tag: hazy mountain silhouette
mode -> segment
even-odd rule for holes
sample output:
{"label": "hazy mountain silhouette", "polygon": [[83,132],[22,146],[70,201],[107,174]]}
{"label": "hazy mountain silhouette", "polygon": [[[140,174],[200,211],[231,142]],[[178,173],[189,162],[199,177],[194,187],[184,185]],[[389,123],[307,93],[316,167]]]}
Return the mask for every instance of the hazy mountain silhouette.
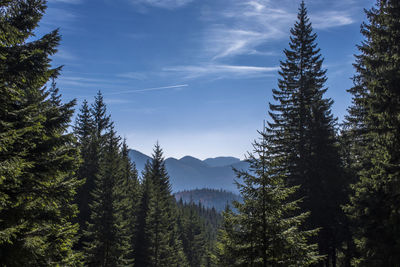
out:
{"label": "hazy mountain silhouette", "polygon": [[[174,158],[167,158],[165,162],[168,173],[169,174],[173,192],[187,190],[204,188],[221,189],[233,192],[238,193],[237,187],[234,183],[236,176],[232,168],[247,170],[248,166],[248,163],[233,157],[222,157],[210,158],[203,161],[199,159],[190,156],[186,156],[178,160]],[[145,163],[152,158],[136,150],[130,150],[129,155],[132,161],[135,163],[140,175],[144,167]]]}

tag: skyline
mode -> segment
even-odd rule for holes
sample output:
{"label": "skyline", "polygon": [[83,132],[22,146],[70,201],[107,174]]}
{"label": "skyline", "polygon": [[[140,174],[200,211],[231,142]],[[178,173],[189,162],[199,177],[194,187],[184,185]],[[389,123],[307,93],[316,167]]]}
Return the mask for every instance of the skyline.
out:
{"label": "skyline", "polygon": [[[149,155],[158,139],[167,157],[179,158],[189,155],[202,159],[219,156],[234,156],[242,159],[246,151],[251,151],[251,142],[259,136],[256,131],[262,128],[263,120],[267,119],[268,103],[271,99],[271,91],[277,84],[279,61],[283,59],[283,49],[288,47],[290,29],[295,21],[300,1],[247,1],[145,0],[90,1],[86,0],[53,0],[48,3],[48,8],[38,32],[38,36],[59,27],[63,37],[58,52],[54,57],[54,66],[65,65],[57,83],[65,100],[78,99],[78,109],[84,98],[91,103],[98,90],[102,91],[109,112],[121,137],[126,137],[129,147]],[[331,1],[313,0],[306,3],[322,55],[325,59],[324,68],[328,69],[327,96],[334,100],[333,113],[341,121],[350,103],[350,95],[345,90],[352,86],[351,78],[354,72],[352,65],[357,44],[361,43],[360,24],[366,19],[362,8],[370,8],[372,4],[367,1]]]}

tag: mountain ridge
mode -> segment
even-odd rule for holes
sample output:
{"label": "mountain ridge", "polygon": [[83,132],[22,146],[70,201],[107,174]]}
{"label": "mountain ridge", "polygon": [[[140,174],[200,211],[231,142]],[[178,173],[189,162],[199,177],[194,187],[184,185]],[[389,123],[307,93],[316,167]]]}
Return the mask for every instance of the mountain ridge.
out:
{"label": "mountain ridge", "polygon": [[[237,178],[233,170],[233,168],[244,170],[248,169],[248,163],[237,158],[233,157],[218,157],[201,160],[188,155],[180,159],[172,158],[172,157],[165,159],[166,168],[169,175],[173,193],[174,192],[204,188],[209,188],[219,190],[221,189],[235,193],[239,192],[234,182]],[[130,148],[129,153],[130,160],[134,162],[139,173],[141,174],[147,161],[152,158],[139,151]]]}

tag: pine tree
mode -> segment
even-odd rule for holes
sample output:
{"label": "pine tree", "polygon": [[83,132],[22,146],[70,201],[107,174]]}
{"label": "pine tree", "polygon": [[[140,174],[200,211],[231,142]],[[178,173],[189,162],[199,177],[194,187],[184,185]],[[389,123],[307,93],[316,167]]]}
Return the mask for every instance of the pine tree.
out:
{"label": "pine tree", "polygon": [[149,205],[150,199],[153,193],[153,187],[150,176],[150,162],[147,162],[145,166],[144,170],[142,174],[142,181],[140,187],[140,193],[138,207],[136,225],[135,223],[134,245],[133,243],[134,256],[134,260],[135,266],[150,266],[150,261],[149,256],[147,252],[148,250],[149,244],[145,230],[147,228],[146,219],[148,215],[149,209]]}
{"label": "pine tree", "polygon": [[355,161],[358,166],[359,181],[351,187],[354,191],[351,197],[351,202],[346,209],[355,226],[355,240],[359,255],[352,264],[359,266],[396,266],[400,264],[400,257],[398,252],[400,248],[400,212],[398,203],[400,202],[400,127],[400,92],[399,88],[400,80],[400,64],[398,59],[400,55],[400,1],[378,0],[376,6],[366,11],[368,22],[363,24],[361,32],[365,37],[365,41],[358,47],[361,54],[357,56],[355,66],[357,73],[355,79],[359,82],[352,91],[355,98],[359,98],[352,108],[361,111],[358,117],[353,116],[355,123],[362,125],[366,132],[363,136],[362,143],[356,141],[351,145],[364,152]]}
{"label": "pine tree", "polygon": [[83,230],[85,230],[90,217],[90,212],[89,203],[91,203],[91,197],[89,192],[94,188],[94,174],[98,172],[97,158],[94,154],[92,143],[92,138],[94,130],[93,120],[90,113],[88,103],[85,99],[80,109],[80,113],[77,115],[74,127],[74,131],[75,135],[78,140],[78,147],[80,151],[82,162],[79,167],[77,174],[78,179],[82,181],[83,185],[79,189],[77,193],[76,200],[79,212],[78,214],[79,232],[80,239],[76,247],[77,251],[82,249],[82,242],[84,238],[82,238]]}
{"label": "pine tree", "polygon": [[229,221],[233,219],[233,231],[230,235],[234,239],[227,241],[235,244],[233,252],[235,260],[234,266],[242,266],[246,264],[250,266],[307,266],[318,262],[321,258],[316,251],[316,245],[309,244],[309,238],[316,234],[317,230],[301,231],[301,227],[309,213],[302,213],[298,215],[293,215],[298,208],[299,201],[290,199],[298,187],[287,187],[284,181],[286,177],[276,170],[281,169],[282,165],[278,158],[270,156],[269,151],[268,135],[264,133],[261,142],[254,143],[254,154],[250,154],[248,160],[250,167],[249,171],[237,171],[238,177],[243,179],[243,184],[238,184],[244,203],[233,202],[238,214],[234,215],[227,213]]}
{"label": "pine tree", "polygon": [[205,229],[204,229],[199,216],[197,213],[196,206],[192,201],[187,206],[187,207],[183,212],[182,235],[182,243],[183,247],[189,266],[196,267],[196,266],[200,267],[202,263],[203,257],[205,257],[206,242],[205,237]]}
{"label": "pine tree", "polygon": [[285,176],[286,182],[289,186],[300,186],[293,199],[304,198],[300,205],[302,213],[310,210],[311,214],[306,221],[305,229],[321,228],[316,239],[321,254],[327,255],[325,265],[336,265],[336,257],[337,251],[344,239],[343,221],[344,215],[340,207],[345,202],[346,182],[342,167],[335,130],[336,121],[331,114],[332,100],[324,98],[326,77],[326,70],[322,69],[323,60],[315,42],[317,37],[313,30],[307,14],[304,2],[302,2],[298,14],[298,19],[291,31],[289,49],[284,50],[286,58],[281,64],[280,78],[278,82],[279,89],[273,89],[273,96],[276,103],[270,105],[270,115],[272,119],[268,124],[267,130],[270,154],[284,158],[280,160],[281,168],[276,168],[277,172]]}
{"label": "pine tree", "polygon": [[122,145],[120,166],[121,170],[121,175],[117,181],[115,191],[116,201],[116,212],[117,216],[116,220],[118,228],[118,236],[120,240],[119,243],[121,246],[120,250],[123,251],[121,258],[124,262],[124,266],[127,266],[133,263],[134,255],[133,251],[134,243],[135,227],[137,219],[139,184],[137,176],[137,171],[134,164],[131,162],[128,154],[129,150],[125,139]]}
{"label": "pine tree", "polygon": [[90,221],[85,235],[88,241],[84,243],[85,247],[86,261],[87,265],[92,266],[125,266],[127,263],[124,248],[129,252],[129,248],[126,247],[126,240],[122,237],[121,226],[121,221],[118,221],[120,196],[117,193],[117,183],[121,178],[119,147],[120,138],[116,134],[111,126],[110,132],[106,134],[105,144],[100,163],[100,171],[96,177],[94,190],[91,192],[93,200],[90,206]]}
{"label": "pine tree", "polygon": [[226,205],[226,207],[222,214],[223,216],[223,221],[221,226],[218,231],[217,240],[215,247],[214,257],[214,261],[217,266],[235,266],[237,254],[236,251],[239,244],[236,244],[235,227],[237,224],[235,220],[237,218],[232,211],[229,205]]}
{"label": "pine tree", "polygon": [[78,166],[79,155],[74,145],[74,137],[67,133],[75,102],[62,103],[55,85],[48,91],[46,84],[58,75],[60,68],[52,69],[50,57],[55,54],[60,38],[57,30],[33,41],[33,33],[46,9],[45,1],[35,0],[24,1],[0,1],[0,175],[0,266],[40,266],[77,265],[79,258],[72,250],[78,226],[70,222],[76,214],[76,208],[72,201],[79,184],[73,174]]}
{"label": "pine tree", "polygon": [[106,134],[112,124],[101,93],[100,90],[95,98],[95,102],[89,107],[86,99],[83,103],[80,112],[77,116],[74,128],[74,132],[79,142],[79,147],[82,157],[83,162],[81,164],[78,171],[78,178],[85,182],[78,192],[76,200],[79,209],[78,220],[80,227],[80,240],[75,249],[81,250],[84,242],[87,242],[86,238],[82,233],[87,230],[87,226],[90,221],[90,206],[93,200],[91,193],[94,190],[96,177],[100,170],[100,162],[105,144]]}
{"label": "pine tree", "polygon": [[[154,150],[152,161],[147,164],[143,175],[149,189],[151,188],[151,195],[145,197],[148,199],[142,199],[142,204],[146,208],[140,212],[145,213],[145,221],[143,222],[145,235],[144,240],[145,248],[142,248],[142,257],[147,260],[147,265],[142,266],[184,266],[185,259],[180,241],[178,237],[176,226],[176,206],[174,197],[171,194],[171,188],[168,175],[165,168],[164,160],[160,146],[157,144]],[[139,258],[138,255],[135,259],[136,263]]]}

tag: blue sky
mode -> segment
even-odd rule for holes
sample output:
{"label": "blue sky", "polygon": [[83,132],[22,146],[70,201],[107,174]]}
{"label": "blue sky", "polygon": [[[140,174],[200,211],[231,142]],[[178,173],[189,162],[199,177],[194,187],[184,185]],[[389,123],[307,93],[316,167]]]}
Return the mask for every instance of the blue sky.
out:
{"label": "blue sky", "polygon": [[[299,0],[49,0],[47,12],[37,32],[37,37],[55,28],[60,28],[62,39],[58,54],[54,56],[54,66],[64,65],[62,74],[57,81],[65,100],[77,98],[80,105],[84,98],[91,102],[97,91],[101,90],[119,134],[126,138],[130,147],[150,154],[154,144],[158,140],[165,151],[165,155],[179,158],[186,155],[192,155],[202,159],[217,156],[234,156],[243,158],[246,152],[251,150],[251,141],[258,137],[257,130],[261,128],[267,113],[268,102],[272,101],[271,91],[277,84],[279,61],[283,59],[283,49],[288,47],[290,27],[295,23]],[[372,2],[365,0],[310,0],[306,3],[322,54],[325,59],[324,67],[328,69],[327,96],[334,100],[333,111],[340,121],[346,113],[346,109],[350,103],[350,96],[346,91],[351,85],[353,54],[357,53],[356,44],[361,43],[360,24],[365,18],[363,8],[371,8]]]}

